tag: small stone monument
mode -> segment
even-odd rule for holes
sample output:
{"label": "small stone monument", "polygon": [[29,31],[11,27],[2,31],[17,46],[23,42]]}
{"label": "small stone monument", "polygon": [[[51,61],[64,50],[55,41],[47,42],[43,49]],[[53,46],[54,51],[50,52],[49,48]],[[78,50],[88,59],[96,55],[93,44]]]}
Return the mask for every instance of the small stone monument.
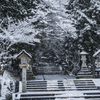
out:
{"label": "small stone monument", "polygon": [[29,68],[29,63],[31,59],[32,58],[30,54],[29,54],[24,50],[18,54],[17,58],[20,59],[21,63],[20,65],[19,63],[20,68],[22,68],[22,92],[26,92],[26,70],[28,66]]}
{"label": "small stone monument", "polygon": [[77,74],[77,78],[88,78],[92,77],[92,75],[88,68],[86,64],[86,55],[88,55],[88,53],[84,51],[83,51],[80,53],[81,57],[82,65],[80,70]]}

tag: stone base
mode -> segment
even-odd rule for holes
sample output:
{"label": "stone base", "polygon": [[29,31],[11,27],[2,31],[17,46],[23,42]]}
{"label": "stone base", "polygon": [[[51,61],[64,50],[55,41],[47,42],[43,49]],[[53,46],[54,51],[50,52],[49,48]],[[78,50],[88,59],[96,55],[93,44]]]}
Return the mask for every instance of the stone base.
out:
{"label": "stone base", "polygon": [[92,71],[89,71],[87,67],[83,67],[77,74],[76,78],[92,78],[93,76],[91,72]]}

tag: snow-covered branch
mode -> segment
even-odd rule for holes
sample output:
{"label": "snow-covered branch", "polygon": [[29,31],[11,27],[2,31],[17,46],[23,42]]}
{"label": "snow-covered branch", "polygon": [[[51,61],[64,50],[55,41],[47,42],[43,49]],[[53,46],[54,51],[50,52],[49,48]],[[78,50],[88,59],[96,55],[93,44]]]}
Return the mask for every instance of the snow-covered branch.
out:
{"label": "snow-covered branch", "polygon": [[0,29],[2,32],[0,35],[1,40],[4,40],[2,41],[1,41],[4,46],[2,47],[5,47],[1,49],[5,49],[0,52],[2,52],[6,50],[7,52],[10,48],[10,47],[14,45],[15,44],[19,43],[23,43],[31,45],[34,45],[35,42],[40,43],[40,40],[37,38],[34,37],[40,32],[35,31],[34,27],[32,27],[30,23],[34,20],[33,19],[28,21],[31,21],[29,22],[25,21],[17,23],[9,24],[7,30],[6,28],[2,28],[0,25]]}
{"label": "snow-covered branch", "polygon": [[87,15],[82,12],[83,11],[77,10],[77,14],[78,13],[83,17],[91,24],[93,25],[96,24],[96,21],[94,21],[87,16],[85,16]]}

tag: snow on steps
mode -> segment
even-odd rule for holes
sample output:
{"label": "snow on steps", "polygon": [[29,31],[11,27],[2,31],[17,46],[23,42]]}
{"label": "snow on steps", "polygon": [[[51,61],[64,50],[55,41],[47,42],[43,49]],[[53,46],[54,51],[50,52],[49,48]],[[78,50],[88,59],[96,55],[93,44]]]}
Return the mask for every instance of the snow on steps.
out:
{"label": "snow on steps", "polygon": [[35,79],[34,76],[33,72],[31,70],[27,70],[27,80],[34,80]]}
{"label": "snow on steps", "polygon": [[72,100],[79,100],[77,99],[83,100],[87,99],[91,100],[95,98],[95,100],[98,100],[98,97],[100,100],[100,91],[98,87],[96,86],[95,85],[93,81],[88,79],[86,80],[51,80],[39,81],[41,80],[33,81],[29,80],[27,83],[27,92],[25,93],[13,94],[16,95],[16,99],[12,99],[15,100],[64,100],[68,99],[70,100],[72,97]]}
{"label": "snow on steps", "polygon": [[42,74],[62,74],[62,70],[61,72],[60,69],[54,66],[47,66],[49,67],[45,66],[46,67],[42,66],[37,68],[37,73],[41,75]]}
{"label": "snow on steps", "polygon": [[[100,98],[100,91],[94,91],[90,92],[88,91],[84,91],[85,93],[80,92],[82,93],[79,92],[81,91],[74,91],[76,92],[71,91],[63,92],[60,91],[60,93],[55,91],[53,92],[48,92],[50,93],[46,92],[37,92],[23,93],[19,96],[21,96],[20,99],[13,99],[16,100],[53,100],[57,99],[62,100],[63,99],[72,98],[72,100],[77,100],[79,98],[89,98],[87,99],[93,98],[91,99],[95,98],[95,99],[96,100],[96,98],[99,98]],[[87,96],[86,93],[89,93]],[[76,99],[73,99],[74,98]]]}
{"label": "snow on steps", "polygon": [[91,72],[87,67],[83,67],[77,74],[77,77],[75,78],[92,78],[93,76]]}

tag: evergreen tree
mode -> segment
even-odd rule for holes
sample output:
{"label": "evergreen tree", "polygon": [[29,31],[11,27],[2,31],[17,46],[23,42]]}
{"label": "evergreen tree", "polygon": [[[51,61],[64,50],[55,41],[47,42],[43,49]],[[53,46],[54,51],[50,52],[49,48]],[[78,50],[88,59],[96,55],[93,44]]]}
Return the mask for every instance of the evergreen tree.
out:
{"label": "evergreen tree", "polygon": [[100,48],[100,46],[98,44],[100,43],[99,41],[100,37],[99,33],[100,19],[99,21],[100,13],[99,15],[100,9],[99,11],[100,6],[98,5],[100,5],[100,1],[90,0],[73,0],[69,6],[70,6],[70,5],[74,7],[70,9],[73,13],[73,16],[76,21],[75,26],[77,30],[78,42],[77,44],[81,45],[78,47],[81,49],[80,47],[82,47],[87,51],[92,54],[93,54],[96,49]]}

